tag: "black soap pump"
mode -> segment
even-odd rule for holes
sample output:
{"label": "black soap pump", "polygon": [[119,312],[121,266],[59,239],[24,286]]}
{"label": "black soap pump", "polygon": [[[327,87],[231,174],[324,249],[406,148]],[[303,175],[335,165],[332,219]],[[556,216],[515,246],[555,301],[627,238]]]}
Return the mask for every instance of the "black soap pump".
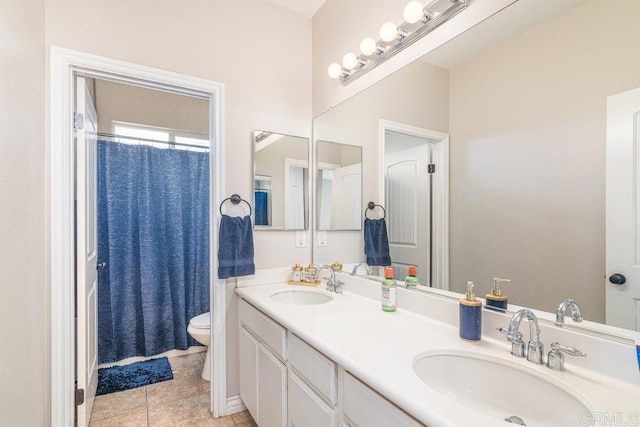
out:
{"label": "black soap pump", "polygon": [[508,303],[508,299],[506,295],[503,295],[502,290],[500,287],[500,282],[510,282],[510,279],[493,278],[493,288],[491,289],[491,293],[485,294],[486,302],[486,307],[493,310],[498,311],[506,311]]}

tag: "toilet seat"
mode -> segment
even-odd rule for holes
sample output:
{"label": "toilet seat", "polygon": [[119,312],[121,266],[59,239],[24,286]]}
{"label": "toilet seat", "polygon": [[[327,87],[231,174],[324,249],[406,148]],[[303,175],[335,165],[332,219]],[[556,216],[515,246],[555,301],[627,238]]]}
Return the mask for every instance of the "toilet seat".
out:
{"label": "toilet seat", "polygon": [[210,328],[210,312],[207,312],[196,316],[190,320],[190,326],[196,329],[206,329]]}

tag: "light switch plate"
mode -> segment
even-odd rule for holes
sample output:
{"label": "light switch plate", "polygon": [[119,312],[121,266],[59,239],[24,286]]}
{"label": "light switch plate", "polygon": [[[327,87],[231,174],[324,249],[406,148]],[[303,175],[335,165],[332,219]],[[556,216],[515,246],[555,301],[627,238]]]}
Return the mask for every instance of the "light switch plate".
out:
{"label": "light switch plate", "polygon": [[302,230],[304,231],[296,231],[295,244],[296,247],[306,247],[306,231]]}
{"label": "light switch plate", "polygon": [[318,247],[326,247],[327,245],[327,235],[326,231],[318,231],[317,233],[318,243]]}

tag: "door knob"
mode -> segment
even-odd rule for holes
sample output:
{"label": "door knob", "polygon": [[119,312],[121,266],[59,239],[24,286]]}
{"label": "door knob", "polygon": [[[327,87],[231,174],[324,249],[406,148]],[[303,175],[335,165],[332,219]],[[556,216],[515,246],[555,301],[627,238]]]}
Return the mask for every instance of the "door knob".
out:
{"label": "door knob", "polygon": [[101,263],[97,263],[96,268],[97,270],[101,270],[105,268],[106,266],[106,262],[99,262]]}
{"label": "door knob", "polygon": [[616,273],[617,274],[614,274],[609,277],[609,281],[613,284],[618,285],[623,285],[626,281],[626,279],[624,275]]}

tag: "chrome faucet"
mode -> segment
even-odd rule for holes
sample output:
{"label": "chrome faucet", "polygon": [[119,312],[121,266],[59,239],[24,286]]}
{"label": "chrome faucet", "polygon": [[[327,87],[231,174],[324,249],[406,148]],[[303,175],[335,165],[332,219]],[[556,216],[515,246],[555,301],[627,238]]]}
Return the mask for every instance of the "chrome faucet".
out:
{"label": "chrome faucet", "polygon": [[515,313],[510,322],[506,335],[507,340],[512,343],[512,350],[511,354],[518,357],[524,357],[524,343],[521,338],[522,334],[518,331],[521,321],[526,318],[529,322],[530,334],[530,340],[527,347],[527,361],[537,364],[543,364],[543,345],[539,340],[540,331],[537,319],[534,313],[527,309],[521,309]]}
{"label": "chrome faucet", "polygon": [[344,283],[336,279],[334,271],[331,266],[327,265],[323,265],[323,266],[317,269],[314,279],[317,281],[322,270],[327,269],[329,270],[331,275],[327,281],[326,288],[329,292],[342,293],[342,287]]}
{"label": "chrome faucet", "polygon": [[574,322],[583,322],[583,317],[581,314],[580,309],[576,301],[570,298],[567,298],[559,305],[556,314],[556,318],[555,325],[561,327],[563,326],[564,322],[565,313],[568,308],[572,309],[571,310],[571,317]]}
{"label": "chrome faucet", "polygon": [[371,268],[365,262],[361,262],[354,266],[354,267],[351,274],[353,276],[355,276],[359,267],[363,266],[366,267],[366,271],[367,275],[371,275],[372,273]]}

